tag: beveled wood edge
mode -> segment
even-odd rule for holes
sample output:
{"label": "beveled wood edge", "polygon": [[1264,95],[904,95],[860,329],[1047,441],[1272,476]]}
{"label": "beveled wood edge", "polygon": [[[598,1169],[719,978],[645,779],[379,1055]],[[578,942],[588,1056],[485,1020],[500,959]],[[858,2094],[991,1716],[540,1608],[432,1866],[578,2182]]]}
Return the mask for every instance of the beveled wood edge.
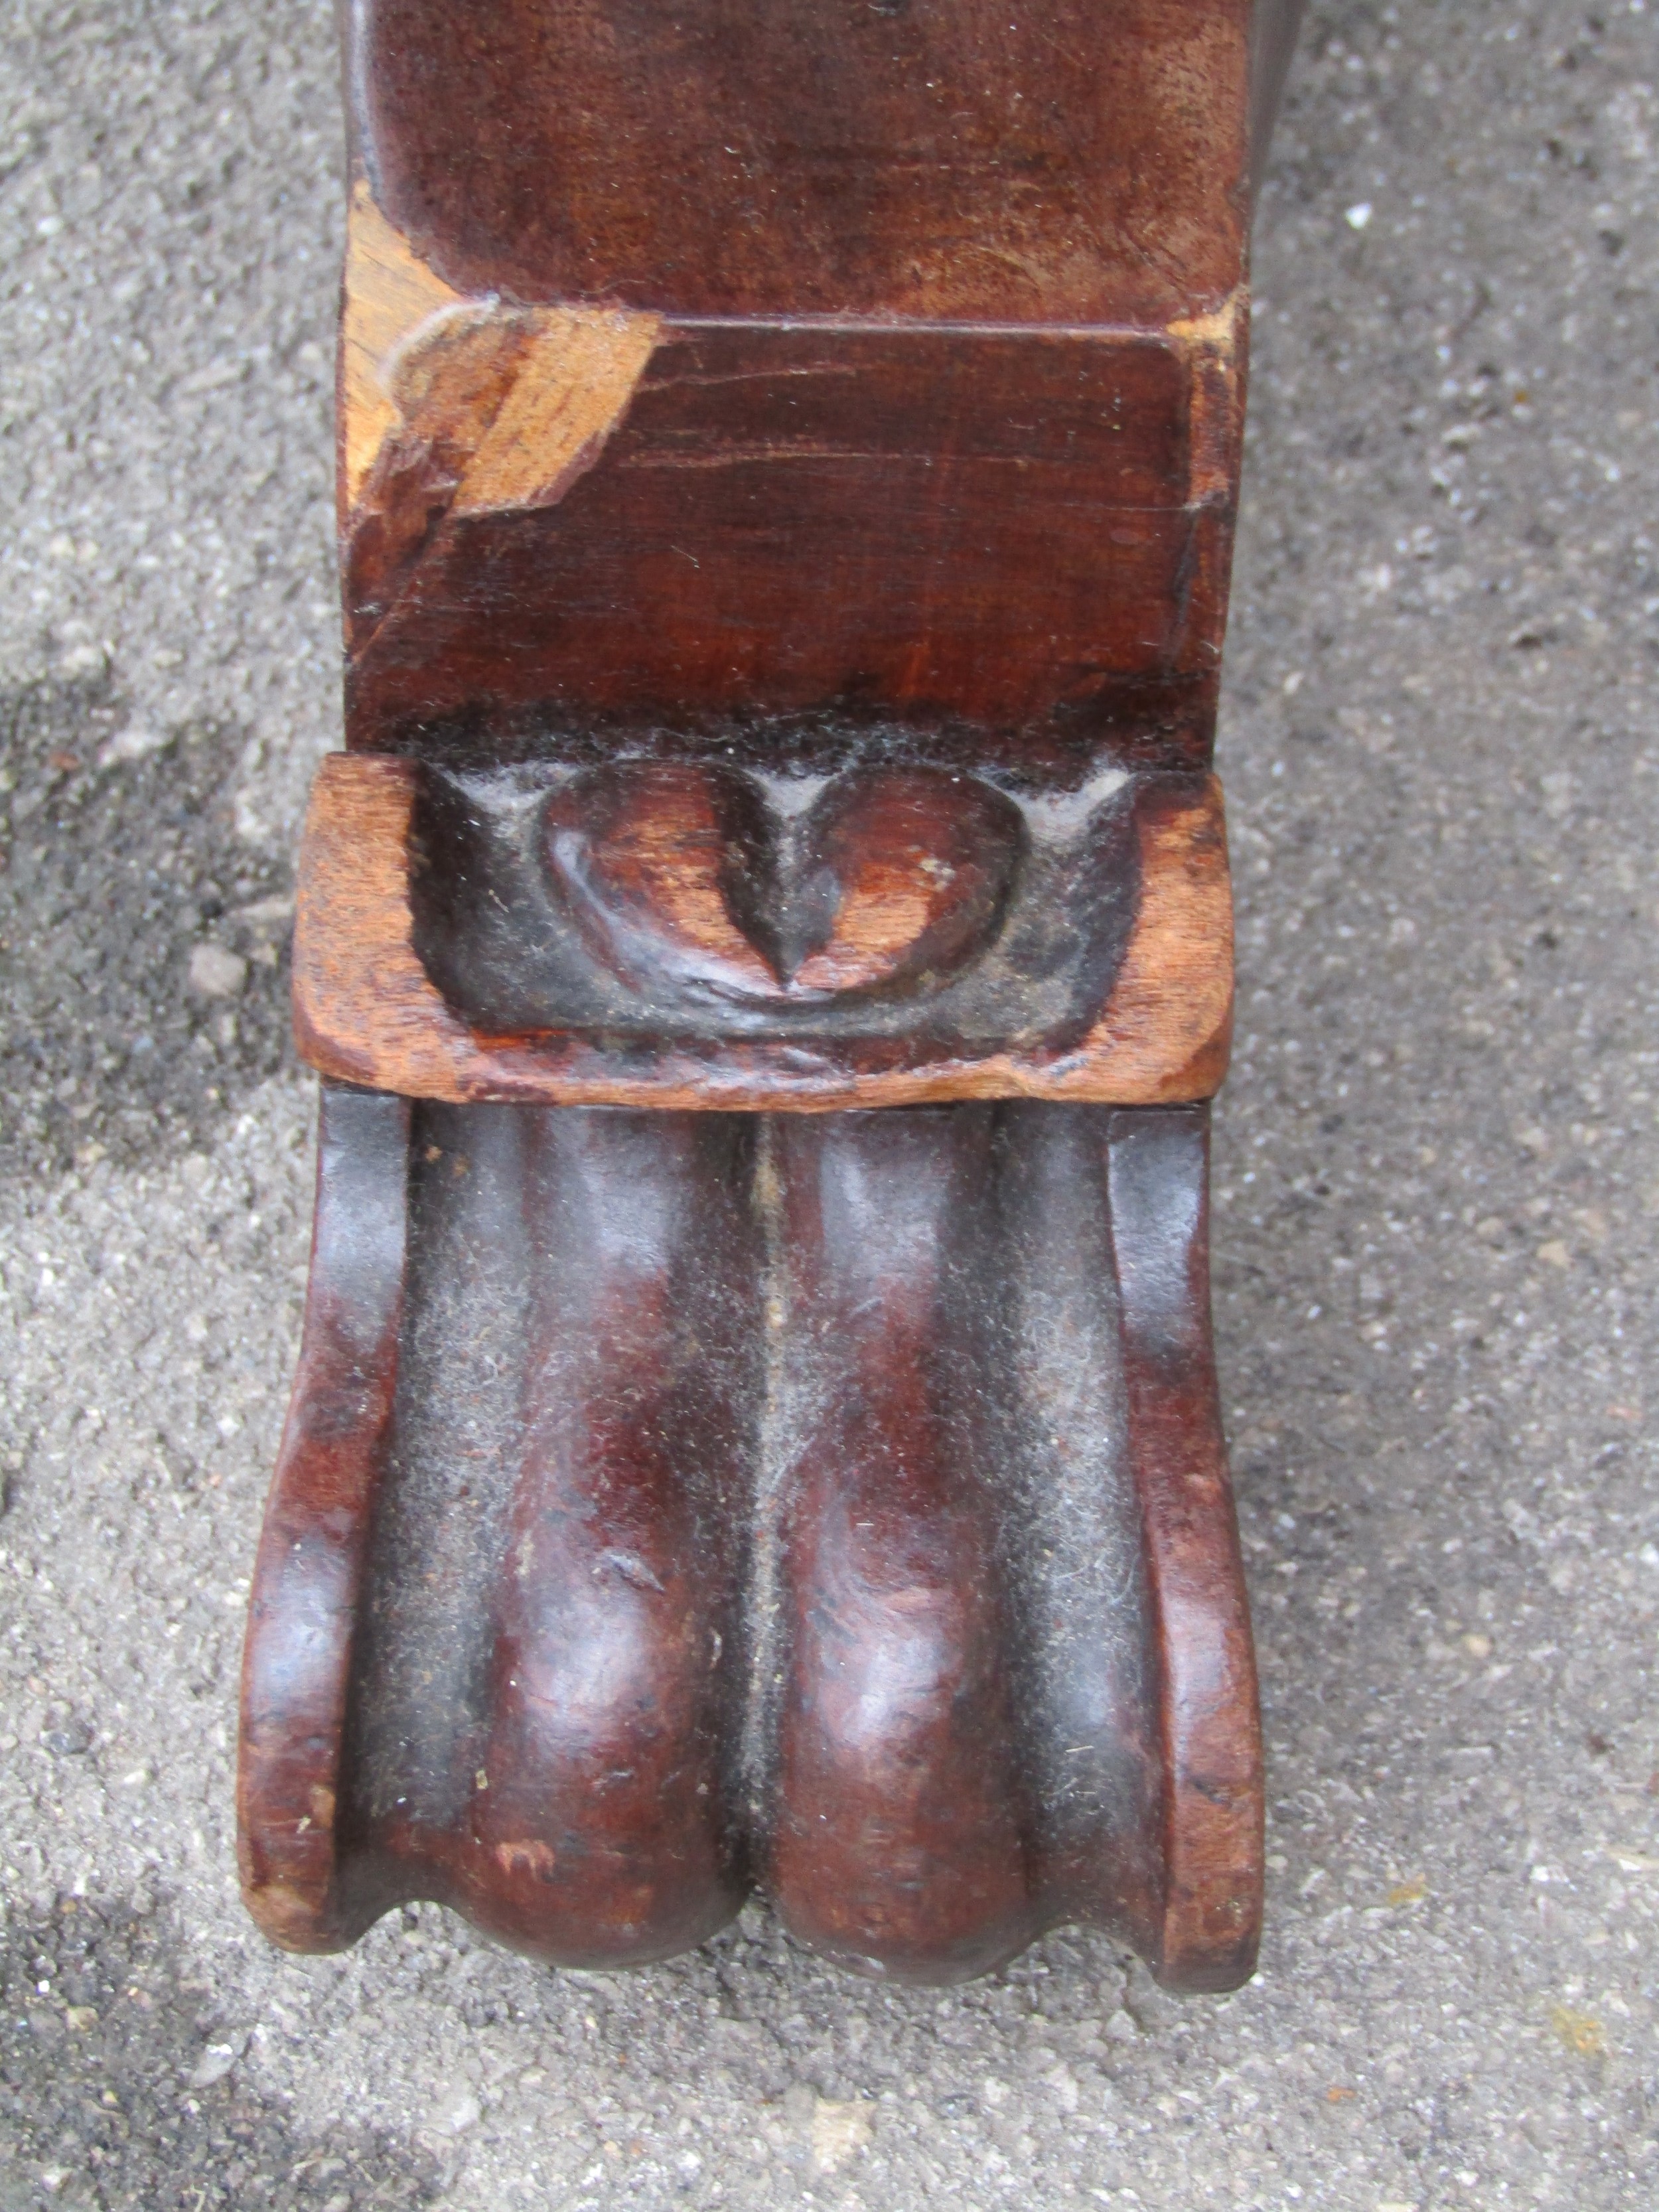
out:
{"label": "beveled wood edge", "polygon": [[1265,1874],[1265,1772],[1255,1655],[1216,1373],[1210,1297],[1208,1235],[1209,1113],[1200,1107],[1185,1114],[1114,1115],[1106,1147],[1114,1254],[1120,1296],[1131,1461],[1140,1509],[1158,1677],[1154,1699],[1164,1766],[1164,1908],[1153,1968],[1164,1985],[1188,1993],[1238,1988],[1254,1972],[1262,1925]]}
{"label": "beveled wood edge", "polygon": [[335,754],[324,760],[313,787],[301,854],[293,968],[294,1026],[301,1055],[325,1077],[378,1091],[453,1102],[643,1106],[691,1110],[805,1111],[1013,1097],[1133,1106],[1194,1103],[1214,1095],[1226,1070],[1232,1017],[1232,913],[1220,785],[1213,776],[1194,785],[1191,798],[1166,783],[1139,811],[1141,882],[1138,915],[1118,977],[1100,1019],[1078,1048],[1058,1058],[1011,1052],[870,1074],[787,1071],[799,1048],[790,1041],[659,1051],[646,1073],[620,1071],[609,1054],[582,1038],[495,1039],[477,1034],[447,1005],[414,950],[406,854],[419,766],[397,757]]}
{"label": "beveled wood edge", "polygon": [[[380,209],[367,177],[358,176],[349,191],[337,369],[337,502],[339,526],[349,529],[376,462],[405,424],[404,372],[425,346],[459,359],[477,340],[510,322],[545,343],[531,346],[508,383],[552,381],[562,392],[562,404],[514,422],[515,458],[484,505],[501,508],[554,503],[569,483],[571,425],[556,418],[573,411],[584,419],[578,445],[589,461],[627,413],[639,378],[656,346],[667,334],[720,326],[890,333],[960,331],[1042,339],[1087,338],[1107,343],[1162,345],[1185,360],[1191,381],[1189,506],[1235,497],[1243,425],[1243,372],[1249,325],[1250,292],[1243,275],[1224,299],[1160,323],[1150,320],[1061,321],[775,313],[717,315],[659,309],[600,309],[589,301],[554,298],[514,304],[492,295],[464,295],[436,273]],[[596,319],[626,335],[619,355],[567,362],[561,338]],[[562,450],[555,465],[535,450],[549,438]],[[461,506],[478,506],[462,484]],[[503,441],[489,440],[499,458]]]}
{"label": "beveled wood edge", "polygon": [[301,1350],[255,1564],[243,1656],[237,1779],[238,1857],[244,1903],[265,1935],[285,1949],[331,1951],[354,1942],[382,1907],[343,1896],[339,1837],[351,1661],[361,1615],[371,1516],[392,1417],[399,1362],[405,1257],[409,1102],[324,1089],[319,1133],[316,1205]]}

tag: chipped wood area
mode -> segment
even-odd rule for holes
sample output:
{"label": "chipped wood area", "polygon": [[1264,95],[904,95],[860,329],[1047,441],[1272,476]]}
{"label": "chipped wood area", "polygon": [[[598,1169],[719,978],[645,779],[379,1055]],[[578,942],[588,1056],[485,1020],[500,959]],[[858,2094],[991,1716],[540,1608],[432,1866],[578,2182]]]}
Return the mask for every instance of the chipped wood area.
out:
{"label": "chipped wood area", "polygon": [[[1242,283],[1214,306],[1164,322],[963,325],[805,315],[721,318],[462,295],[426,264],[360,183],[351,201],[342,341],[340,494],[352,742],[374,748],[412,719],[556,699],[578,715],[811,711],[858,685],[892,707],[1023,726],[1051,714],[1073,670],[1186,684],[1193,695],[1180,711],[1207,743],[1224,608],[1242,426],[1248,295]],[[778,515],[787,515],[792,559],[778,559]],[[1026,472],[1019,501],[1009,499],[1009,469]]]}
{"label": "chipped wood area", "polygon": [[1231,907],[1221,797],[1215,780],[1194,780],[1187,797],[1165,789],[1136,812],[1141,883],[1134,927],[1102,1014],[1078,1046],[1063,1053],[1008,1048],[905,1067],[858,1067],[856,1046],[832,1055],[807,1051],[798,1039],[617,1048],[575,1031],[497,1037],[474,1031],[436,989],[415,947],[408,846],[419,769],[403,759],[337,754],[325,763],[313,792],[301,858],[294,964],[295,1031],[303,1056],[326,1076],[374,1089],[436,1100],[796,1111],[1017,1097],[1131,1105],[1191,1103],[1213,1095],[1224,1073],[1231,1036],[1232,989]]}
{"label": "chipped wood area", "polygon": [[341,355],[341,499],[343,522],[349,529],[363,506],[384,505],[389,486],[409,479],[413,449],[434,460],[449,489],[448,511],[463,514],[507,511],[554,503],[594,460],[626,408],[657,340],[659,317],[595,307],[514,307],[494,296],[465,300],[427,267],[360,183],[349,209]]}
{"label": "chipped wood area", "polygon": [[1236,498],[1243,430],[1244,389],[1250,322],[1250,293],[1248,285],[1240,284],[1218,310],[1200,316],[1179,319],[1168,325],[1166,335],[1185,352],[1192,380],[1188,438],[1191,501],[1231,507]]}
{"label": "chipped wood area", "polygon": [[340,343],[340,441],[342,514],[349,514],[383,446],[403,422],[399,407],[382,379],[382,369],[403,339],[431,319],[463,305],[462,298],[414,255],[407,241],[380,214],[365,185],[357,185],[349,207]]}
{"label": "chipped wood area", "polygon": [[483,513],[553,504],[595,459],[627,407],[656,341],[659,319],[620,311],[550,309],[535,311],[516,375],[474,453],[458,490],[455,512]]}

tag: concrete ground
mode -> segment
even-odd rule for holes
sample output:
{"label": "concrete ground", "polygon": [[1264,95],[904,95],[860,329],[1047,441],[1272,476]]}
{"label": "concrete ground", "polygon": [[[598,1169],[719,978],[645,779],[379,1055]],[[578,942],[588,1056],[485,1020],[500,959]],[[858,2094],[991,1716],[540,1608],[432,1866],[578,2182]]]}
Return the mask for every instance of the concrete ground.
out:
{"label": "concrete ground", "polygon": [[309,1201],[309,1089],[283,1041],[285,898],[300,796],[338,725],[329,515],[330,346],[342,199],[330,0],[4,0],[0,198],[3,720],[0,1605],[0,2207],[991,2207],[1644,2208],[1659,2202],[1659,1731],[1650,1689],[1659,1601],[1655,1261],[1659,1244],[1656,493],[1659,493],[1659,7],[1639,0],[1316,0],[1261,220],[1252,448],[1224,734],[1242,908],[1240,1048],[1218,1126],[1218,1312],[1271,1741],[1270,1899],[1261,1973],[1231,1998],[1171,2002],[1103,1942],[1056,1936],[991,1981],[943,1995],[866,1986],[798,1954],[759,1911],[692,1958],[620,1979],[547,1972],[491,1949],[436,1909],[398,1915],[338,1960],[280,1957],[242,1917],[232,1865],[231,1768],[240,1614],[297,1334]]}

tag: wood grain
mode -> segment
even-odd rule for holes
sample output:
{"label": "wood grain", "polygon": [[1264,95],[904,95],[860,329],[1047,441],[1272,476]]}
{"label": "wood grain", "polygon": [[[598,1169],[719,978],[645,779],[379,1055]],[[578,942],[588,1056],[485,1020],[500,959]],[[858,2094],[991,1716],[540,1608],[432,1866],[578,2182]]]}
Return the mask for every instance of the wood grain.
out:
{"label": "wood grain", "polygon": [[1248,216],[1250,0],[1054,0],[1030,16],[992,0],[919,0],[878,9],[860,0],[691,0],[667,13],[606,0],[577,10],[520,0],[478,14],[439,0],[354,0],[352,110],[357,155],[392,219],[457,289],[541,301],[569,296],[705,315],[864,314],[943,320],[1156,323],[1219,302],[1236,283]]}
{"label": "wood grain", "polygon": [[[1063,0],[1029,22],[981,0],[908,0],[902,8],[701,0],[661,21],[618,0],[576,12],[513,0],[478,19],[433,0],[353,0],[349,36],[355,173],[343,362],[342,522],[349,638],[349,742],[408,749],[440,726],[471,732],[481,758],[515,713],[562,728],[833,714],[1042,740],[1085,726],[1135,758],[1202,767],[1211,745],[1242,434],[1249,167],[1270,123],[1297,0]],[[415,370],[432,359],[451,405],[416,404]]]}
{"label": "wood grain", "polygon": [[983,1109],[781,1120],[775,1131],[785,1401],[811,1408],[793,1423],[789,1498],[779,1525],[780,1684],[773,1726],[765,1880],[791,1932],[846,1964],[908,1979],[955,1980],[998,1964],[1030,1939],[1039,1916],[1009,1643],[1016,1629],[1004,1587],[1005,1510],[983,1373],[985,1268],[994,1266],[995,1157],[993,1115]]}
{"label": "wood grain", "polygon": [[1131,1104],[1181,1102],[1211,1096],[1224,1073],[1232,1004],[1231,902],[1219,789],[1212,780],[1157,786],[1136,812],[1140,872],[1139,898],[1126,951],[1099,1015],[1079,1041],[1058,1053],[1008,1047],[900,1070],[860,1069],[856,1047],[813,1051],[797,1040],[609,1048],[602,1039],[554,1034],[532,1037],[478,1035],[450,1007],[430,979],[413,944],[409,842],[419,769],[402,760],[337,755],[320,769],[307,818],[297,902],[294,976],[296,1036],[304,1057],[327,1076],[415,1097],[819,1111],[845,1107],[1018,1096]]}
{"label": "wood grain", "polygon": [[[1159,331],[848,325],[795,321],[694,324],[668,317],[478,304],[432,318],[384,374],[408,405],[343,517],[352,744],[376,747],[463,721],[482,757],[506,714],[532,711],[550,727],[825,714],[1022,730],[1122,728],[1126,748],[1162,744],[1188,763],[1208,745],[1236,483],[1243,373],[1241,290],[1213,313]],[[1146,690],[1150,684],[1176,688],[1176,714]],[[411,364],[422,364],[432,388],[416,399]]]}
{"label": "wood grain", "polygon": [[1171,1988],[1231,1988],[1251,1972],[1261,1914],[1262,1772],[1255,1668],[1216,1392],[1207,1286],[1207,1100],[1225,1070],[1232,1001],[1231,896],[1212,745],[1249,368],[1248,215],[1300,0],[1054,0],[1030,16],[986,0],[344,0],[353,178],[341,333],[339,486],[349,747],[318,775],[299,869],[295,1032],[325,1084],[307,1331],[250,1607],[238,1805],[245,1894],[277,1942],[333,1949],[403,1899],[435,1898],[536,1956],[590,1966],[664,1957],[718,1929],[755,1884],[801,1938],[859,1971],[938,1983],[984,1970],[1068,1921],[1134,1946]]}
{"label": "wood grain", "polygon": [[1130,1453],[1139,1502],[1154,1630],[1164,1775],[1165,1882],[1154,1958],[1165,1978],[1184,1988],[1232,1988],[1255,1966],[1263,1877],[1263,1765],[1254,1653],[1215,1376],[1209,1310],[1206,1119],[1191,1115],[1115,1116],[1107,1133],[1107,1167],[1115,1266],[1120,1296]]}

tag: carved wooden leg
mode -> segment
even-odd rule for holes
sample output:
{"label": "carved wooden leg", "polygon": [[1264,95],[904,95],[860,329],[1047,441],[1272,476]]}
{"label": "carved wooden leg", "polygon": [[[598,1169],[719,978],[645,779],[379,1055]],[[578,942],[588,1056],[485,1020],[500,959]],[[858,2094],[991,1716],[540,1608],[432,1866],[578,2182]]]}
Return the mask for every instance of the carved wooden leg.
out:
{"label": "carved wooden leg", "polygon": [[775,1753],[763,1771],[766,1878],[792,1928],[833,1954],[915,1978],[946,1978],[1000,1962],[1058,1919],[1092,1923],[1133,1941],[1176,1987],[1228,1987],[1251,1970],[1259,1927],[1261,1772],[1249,1632],[1216,1400],[1208,1314],[1204,1112],[1122,1113],[1027,1105],[799,1118],[777,1123],[782,1220],[778,1396],[767,1480],[780,1540],[778,1657],[759,1674],[784,1679]]}
{"label": "carved wooden leg", "polygon": [[1231,908],[1221,797],[1209,768],[1242,432],[1248,202],[1297,9],[1288,0],[1055,0],[1029,24],[986,0],[688,0],[678,9],[348,0],[353,174],[342,347],[340,492],[349,746],[318,778],[301,861],[295,961],[296,1032],[325,1083],[316,1242],[302,1361],[257,1574],[247,1652],[241,1791],[244,1883],[262,1924],[301,1948],[343,1944],[399,1899],[440,1898],[525,1950],[585,1966],[657,1958],[707,1936],[758,1885],[802,1938],[865,1970],[943,1981],[988,1968],[1064,1920],[1112,1930],[1176,1988],[1224,1988],[1249,1972],[1260,1923],[1261,1778],[1250,1643],[1212,1369],[1206,1244],[1206,1107],[1225,1070],[1231,1012]]}
{"label": "carved wooden leg", "polygon": [[350,1666],[365,1596],[372,1520],[388,1450],[400,1360],[405,1267],[408,1101],[325,1087],[318,1144],[318,1188],[302,1351],[254,1576],[244,1662],[239,1792],[240,1855],[245,1895],[268,1934],[293,1948],[325,1951],[353,1941],[392,1898],[374,1894],[358,1902],[340,1850]]}
{"label": "carved wooden leg", "polygon": [[1175,1987],[1225,1987],[1250,1968],[1258,1923],[1261,1796],[1252,1662],[1211,1366],[1204,1229],[1205,1110],[960,1105],[770,1121],[624,1110],[425,1106],[327,1089],[317,1243],[301,1370],[256,1579],[246,1668],[242,1814],[248,1900],[269,1932],[299,1948],[331,1948],[404,1898],[440,1898],[517,1946],[565,1963],[615,1964],[665,1955],[720,1926],[756,1879],[799,1935],[849,1963],[913,1979],[951,1979],[1000,1962],[1056,1920],[1098,1924],[1136,1944]]}

